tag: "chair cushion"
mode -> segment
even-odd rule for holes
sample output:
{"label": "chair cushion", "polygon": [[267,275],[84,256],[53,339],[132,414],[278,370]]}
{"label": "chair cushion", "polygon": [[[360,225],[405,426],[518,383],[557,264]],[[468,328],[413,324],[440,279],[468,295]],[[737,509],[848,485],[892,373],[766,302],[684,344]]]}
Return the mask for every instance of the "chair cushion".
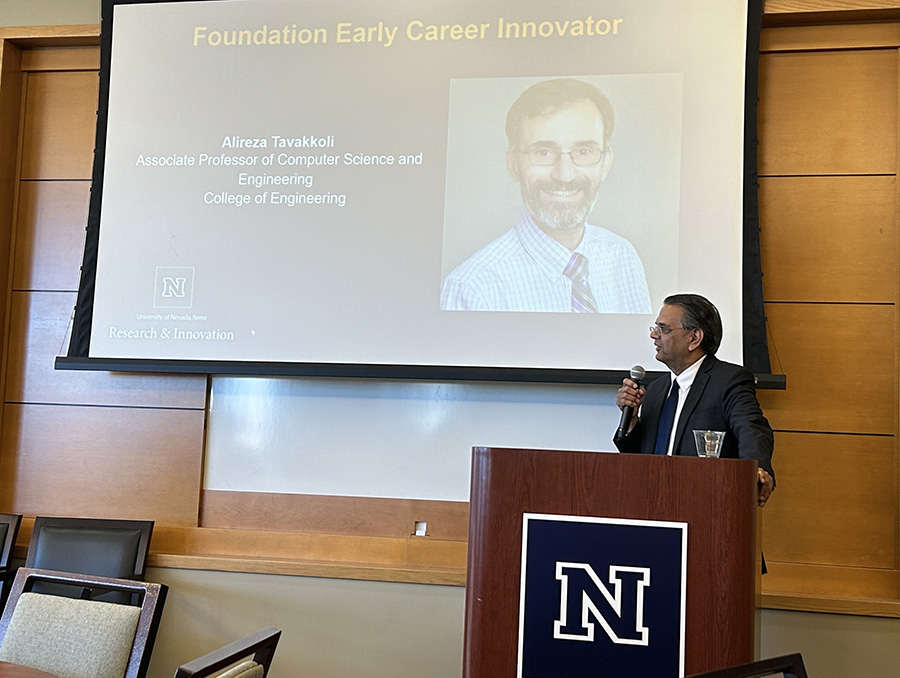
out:
{"label": "chair cushion", "polygon": [[264,674],[263,666],[253,661],[248,660],[218,675],[217,678],[262,678]]}
{"label": "chair cushion", "polygon": [[0,660],[16,663],[52,673],[62,678],[122,678],[126,671],[141,609],[134,606],[32,593],[24,593],[18,599],[0,650]]}

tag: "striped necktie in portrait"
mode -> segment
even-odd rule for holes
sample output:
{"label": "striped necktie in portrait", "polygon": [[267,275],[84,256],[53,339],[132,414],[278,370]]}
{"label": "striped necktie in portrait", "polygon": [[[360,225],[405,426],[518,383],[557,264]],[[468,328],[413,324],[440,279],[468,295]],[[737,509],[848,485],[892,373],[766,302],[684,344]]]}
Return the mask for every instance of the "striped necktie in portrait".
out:
{"label": "striped necktie in portrait", "polygon": [[590,290],[587,277],[588,261],[582,254],[575,252],[571,257],[564,271],[564,275],[572,280],[571,295],[571,312],[589,312],[596,313],[598,309],[596,302]]}

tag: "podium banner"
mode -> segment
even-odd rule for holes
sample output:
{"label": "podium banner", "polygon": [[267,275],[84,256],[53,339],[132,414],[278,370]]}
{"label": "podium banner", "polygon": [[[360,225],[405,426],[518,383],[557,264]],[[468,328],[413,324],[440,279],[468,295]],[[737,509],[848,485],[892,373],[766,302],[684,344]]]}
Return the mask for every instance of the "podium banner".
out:
{"label": "podium banner", "polygon": [[684,650],[687,549],[687,523],[679,522],[617,519],[588,516],[523,514],[522,562],[520,592],[518,678],[558,678],[563,666],[565,678],[594,678],[600,666],[610,675],[650,675],[657,670],[662,675],[684,675]]}

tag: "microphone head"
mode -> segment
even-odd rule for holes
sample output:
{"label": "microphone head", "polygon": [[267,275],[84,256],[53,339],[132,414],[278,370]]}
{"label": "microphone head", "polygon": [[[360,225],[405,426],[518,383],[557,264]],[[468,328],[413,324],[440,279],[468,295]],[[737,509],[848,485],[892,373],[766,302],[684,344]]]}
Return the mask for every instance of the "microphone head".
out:
{"label": "microphone head", "polygon": [[645,369],[640,365],[634,365],[630,371],[630,377],[633,381],[638,382],[642,380],[645,377],[646,373]]}

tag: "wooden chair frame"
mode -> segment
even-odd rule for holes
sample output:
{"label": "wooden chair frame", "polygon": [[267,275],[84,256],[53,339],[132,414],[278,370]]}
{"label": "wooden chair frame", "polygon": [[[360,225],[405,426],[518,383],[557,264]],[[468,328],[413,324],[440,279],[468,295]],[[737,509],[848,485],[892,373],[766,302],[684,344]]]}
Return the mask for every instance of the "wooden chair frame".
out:
{"label": "wooden chair frame", "polygon": [[22,514],[12,514],[0,513],[0,523],[5,523],[7,526],[7,532],[5,540],[0,546],[0,568],[5,569],[9,567],[12,551],[16,541],[22,517]]}
{"label": "wooden chair frame", "polygon": [[691,676],[688,678],[763,678],[781,673],[785,678],[808,678],[806,670],[800,653],[796,653],[762,660],[734,667],[712,671]]}
{"label": "wooden chair frame", "polygon": [[147,561],[154,522],[143,520],[126,520],[94,518],[38,516],[35,518],[25,562],[25,567],[32,569],[35,565],[36,546],[40,538],[40,531],[45,527],[53,527],[79,529],[110,529],[139,530],[141,534],[135,561],[134,571],[128,578],[143,579],[145,575]]}
{"label": "wooden chair frame", "polygon": [[226,645],[189,662],[181,666],[176,670],[174,678],[204,678],[220,670],[253,653],[253,660],[263,667],[263,676],[267,676],[282,630],[272,627],[265,627],[255,633]]}
{"label": "wooden chair frame", "polygon": [[6,536],[2,544],[0,544],[0,612],[5,604],[9,587],[8,583],[13,577],[16,571],[10,569],[10,562],[13,548],[17,538],[22,516],[21,514],[12,514],[0,513],[0,524],[7,524],[7,529]]}
{"label": "wooden chair frame", "polygon": [[147,671],[167,593],[168,587],[162,584],[36,569],[23,567],[19,569],[13,582],[7,605],[0,619],[0,646],[5,637],[18,600],[22,593],[30,592],[35,583],[42,582],[79,587],[85,592],[83,598],[91,599],[97,594],[109,591],[120,591],[130,595],[141,609],[134,640],[124,678],[145,678]]}

